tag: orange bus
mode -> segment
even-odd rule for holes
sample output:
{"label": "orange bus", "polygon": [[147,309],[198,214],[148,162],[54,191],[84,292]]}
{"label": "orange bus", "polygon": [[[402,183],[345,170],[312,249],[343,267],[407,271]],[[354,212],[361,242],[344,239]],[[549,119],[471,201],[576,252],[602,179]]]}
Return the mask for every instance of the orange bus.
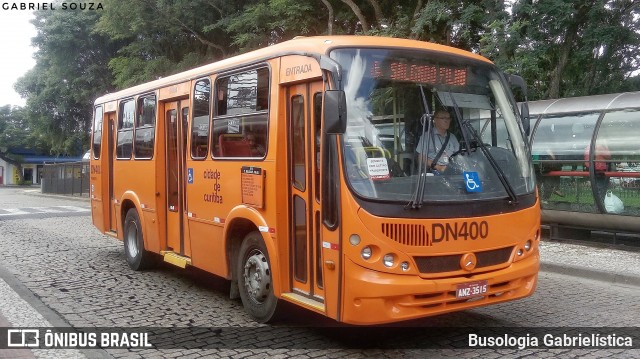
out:
{"label": "orange bus", "polygon": [[[123,241],[128,266],[139,271],[161,260],[182,267],[193,266],[231,281],[231,297],[240,297],[246,310],[256,321],[265,322],[275,318],[284,300],[345,323],[376,324],[417,318],[522,298],[535,292],[539,267],[540,211],[530,153],[524,134],[528,131],[527,112],[517,108],[508,80],[491,62],[481,56],[449,47],[412,40],[375,37],[338,36],[298,38],[97,98],[92,133],[91,180],[92,223],[102,232]],[[438,143],[434,114],[438,111],[449,114],[449,144]],[[443,165],[431,166],[424,159],[437,150],[440,156],[428,160]],[[481,124],[492,135],[479,137]]]}

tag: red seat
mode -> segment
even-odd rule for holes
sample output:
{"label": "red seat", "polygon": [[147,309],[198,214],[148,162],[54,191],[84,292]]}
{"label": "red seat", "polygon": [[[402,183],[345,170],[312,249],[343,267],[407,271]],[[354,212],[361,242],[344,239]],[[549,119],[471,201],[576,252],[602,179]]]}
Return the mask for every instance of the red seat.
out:
{"label": "red seat", "polygon": [[251,157],[251,149],[250,144],[242,135],[234,134],[221,134],[218,139],[219,145],[220,157]]}

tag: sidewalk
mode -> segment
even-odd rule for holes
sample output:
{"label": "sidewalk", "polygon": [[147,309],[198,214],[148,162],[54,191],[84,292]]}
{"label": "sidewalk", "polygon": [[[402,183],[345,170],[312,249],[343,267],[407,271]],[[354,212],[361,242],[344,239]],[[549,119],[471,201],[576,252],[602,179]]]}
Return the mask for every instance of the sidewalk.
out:
{"label": "sidewalk", "polygon": [[541,271],[550,272],[609,282],[640,286],[640,251],[629,251],[585,245],[543,240],[541,244]]}
{"label": "sidewalk", "polygon": [[[5,349],[0,351],[0,359],[30,359],[35,358],[33,352],[29,349]],[[5,327],[10,327],[14,326],[0,313],[0,328]]]}

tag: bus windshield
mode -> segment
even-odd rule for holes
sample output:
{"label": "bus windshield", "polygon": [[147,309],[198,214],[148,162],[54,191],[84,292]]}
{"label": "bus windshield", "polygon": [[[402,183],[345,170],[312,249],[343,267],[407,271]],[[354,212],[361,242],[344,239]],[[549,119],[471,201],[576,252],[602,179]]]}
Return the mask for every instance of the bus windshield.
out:
{"label": "bus windshield", "polygon": [[417,193],[420,197],[420,202],[485,200],[519,196],[534,192],[535,185],[529,151],[524,139],[515,104],[495,66],[482,62],[440,53],[397,49],[337,49],[331,52],[331,57],[341,64],[344,73],[348,120],[344,139],[343,154],[346,177],[350,187],[358,196],[375,200],[405,202],[414,200]]}

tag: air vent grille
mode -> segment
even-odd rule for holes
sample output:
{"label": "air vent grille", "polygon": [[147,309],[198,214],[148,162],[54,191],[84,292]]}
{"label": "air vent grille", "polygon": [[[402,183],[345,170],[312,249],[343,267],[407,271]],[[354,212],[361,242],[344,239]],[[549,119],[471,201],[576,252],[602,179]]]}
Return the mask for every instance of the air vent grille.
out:
{"label": "air vent grille", "polygon": [[430,246],[429,236],[425,226],[420,224],[408,224],[386,223],[382,223],[382,231],[384,235],[398,243],[409,246]]}

